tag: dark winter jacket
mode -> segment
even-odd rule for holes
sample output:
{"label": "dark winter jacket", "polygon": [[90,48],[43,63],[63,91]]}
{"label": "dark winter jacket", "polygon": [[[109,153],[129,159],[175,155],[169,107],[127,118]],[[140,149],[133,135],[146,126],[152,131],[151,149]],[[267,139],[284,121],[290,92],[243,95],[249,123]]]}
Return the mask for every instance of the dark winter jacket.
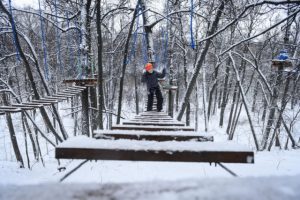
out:
{"label": "dark winter jacket", "polygon": [[164,78],[166,74],[166,72],[165,67],[162,72],[163,73],[160,73],[154,70],[153,73],[151,73],[147,72],[147,71],[143,73],[142,78],[142,82],[146,83],[147,84],[147,88],[149,91],[152,87],[153,88],[160,86],[158,84],[158,78]]}

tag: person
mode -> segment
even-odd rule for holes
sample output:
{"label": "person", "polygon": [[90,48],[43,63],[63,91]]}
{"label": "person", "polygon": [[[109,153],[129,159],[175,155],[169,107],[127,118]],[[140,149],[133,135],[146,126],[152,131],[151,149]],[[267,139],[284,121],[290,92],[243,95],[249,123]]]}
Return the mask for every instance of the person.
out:
{"label": "person", "polygon": [[164,78],[166,74],[166,69],[164,68],[161,74],[153,69],[153,64],[151,63],[147,63],[145,66],[145,71],[142,76],[142,81],[144,84],[145,82],[147,86],[148,96],[147,111],[151,111],[152,110],[153,102],[153,98],[155,93],[157,100],[157,111],[160,112],[162,111],[163,98],[158,82],[158,78]]}

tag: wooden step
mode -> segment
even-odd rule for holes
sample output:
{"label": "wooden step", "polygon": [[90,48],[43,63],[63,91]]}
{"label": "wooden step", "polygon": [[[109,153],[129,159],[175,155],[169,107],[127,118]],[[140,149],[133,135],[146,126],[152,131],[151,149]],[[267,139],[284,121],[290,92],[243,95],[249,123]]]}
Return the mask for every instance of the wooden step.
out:
{"label": "wooden step", "polygon": [[173,141],[163,142],[151,141],[129,140],[99,140],[82,136],[76,136],[67,140],[60,144],[55,149],[55,157],[58,159],[85,159],[96,160],[141,161],[152,161],[175,162],[207,162],[212,163],[216,162],[233,163],[254,163],[254,153],[249,149],[231,142],[224,143],[198,142],[177,142]]}
{"label": "wooden step", "polygon": [[72,97],[78,95],[77,93],[73,93],[65,92],[61,91],[63,92],[58,92],[57,95],[66,95]]}
{"label": "wooden step", "polygon": [[[5,110],[3,111],[8,110],[13,110],[17,109],[26,110],[30,110],[35,109],[31,107],[21,106],[16,107],[18,106],[0,106],[0,110]],[[20,105],[19,103],[18,105]]]}
{"label": "wooden step", "polygon": [[23,111],[19,108],[9,109],[1,109],[0,107],[0,112],[3,113],[14,113],[21,112]]}
{"label": "wooden step", "polygon": [[125,125],[137,125],[142,126],[146,125],[157,126],[185,126],[185,124],[180,122],[173,121],[161,122],[156,122],[140,121],[123,121],[122,124]]}
{"label": "wooden step", "polygon": [[137,116],[132,119],[139,120],[158,120],[167,121],[170,120],[168,121],[172,120],[173,122],[174,119],[170,117],[153,117],[155,116],[151,117],[141,117]]}
{"label": "wooden step", "polygon": [[140,140],[144,140],[165,141],[195,141],[204,142],[213,141],[213,136],[207,135],[201,135],[199,134],[200,133],[184,131],[186,132],[180,131],[175,132],[165,131],[156,132],[140,131],[135,131],[105,130],[95,130],[94,133],[94,138],[99,139],[123,139]]}
{"label": "wooden step", "polygon": [[31,102],[23,102],[22,105],[26,105],[27,107],[27,105],[32,107],[39,108],[45,106],[43,104]]}
{"label": "wooden step", "polygon": [[128,125],[113,125],[112,128],[112,130],[136,130],[153,131],[194,131],[195,129],[191,127],[187,127],[183,126],[182,127],[178,126],[179,127],[171,126],[146,126]]}

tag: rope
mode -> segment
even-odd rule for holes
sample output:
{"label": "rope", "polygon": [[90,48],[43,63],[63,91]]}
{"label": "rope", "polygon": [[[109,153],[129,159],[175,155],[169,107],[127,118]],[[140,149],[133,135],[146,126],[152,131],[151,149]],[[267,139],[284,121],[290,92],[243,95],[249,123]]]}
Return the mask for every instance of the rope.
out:
{"label": "rope", "polygon": [[48,81],[49,79],[49,71],[47,63],[47,54],[45,41],[45,37],[44,26],[42,16],[42,12],[40,2],[40,0],[38,0],[39,7],[40,23],[41,28],[42,40],[42,44],[44,60],[44,70],[45,74],[44,75],[46,80]]}
{"label": "rope", "polygon": [[132,57],[135,57],[135,50],[137,39],[138,32],[139,26],[139,15],[140,17],[139,13],[141,9],[140,8],[139,6],[138,9],[137,13],[135,17],[137,18],[136,21],[136,30],[135,30],[132,44],[131,51],[126,61],[126,64],[129,64],[131,61]]}
{"label": "rope", "polygon": [[[70,37],[67,37],[67,52],[69,52],[70,61],[69,59],[70,66],[74,66],[72,67],[76,66],[74,64],[73,52],[71,47],[70,46],[71,42],[70,44]],[[68,11],[66,11],[67,22],[67,26],[69,29],[70,25],[70,21],[68,15]],[[76,68],[73,69],[76,70]]]}
{"label": "rope", "polygon": [[190,14],[191,12],[190,16],[191,14],[190,19],[190,29],[191,43],[191,48],[194,49],[195,49],[195,43],[193,35],[193,14],[194,10],[193,12],[194,9],[193,0],[191,0],[191,5]]}
{"label": "rope", "polygon": [[[78,74],[76,78],[79,79],[81,79],[83,76],[83,74],[81,66],[81,62],[80,55],[81,57],[80,45],[82,41],[82,33],[80,28],[79,30],[79,34],[78,47],[79,51],[78,49],[77,65],[77,69],[76,71]],[[77,27],[79,23],[79,22],[77,20],[75,23]]]}
{"label": "rope", "polygon": [[17,33],[15,24],[13,16],[12,7],[11,0],[9,0],[9,7],[10,13],[12,17],[12,22],[11,26],[12,24],[13,38],[13,42],[16,49],[16,56],[18,61],[20,61],[20,57],[19,50],[17,47],[16,41]]}
{"label": "rope", "polygon": [[[59,64],[59,68],[61,73],[62,73],[61,75],[64,76],[63,73],[63,66],[62,68],[61,58],[61,54],[60,41],[60,37],[58,28],[56,28],[56,40],[57,56],[57,60]],[[54,1],[55,11],[55,17],[56,23],[58,26],[58,17],[57,0]]]}
{"label": "rope", "polygon": [[143,28],[143,31],[142,44],[144,48],[143,49],[144,64],[144,65],[148,62],[147,47],[146,36],[146,34]]}
{"label": "rope", "polygon": [[[167,16],[167,18],[166,31],[164,38],[165,36],[165,40],[164,55],[164,64],[167,65],[168,49],[168,44],[169,36],[168,38],[169,32],[168,34],[169,28],[169,21],[168,17]],[[168,16],[169,13],[169,2],[170,1],[166,0],[166,15]]]}

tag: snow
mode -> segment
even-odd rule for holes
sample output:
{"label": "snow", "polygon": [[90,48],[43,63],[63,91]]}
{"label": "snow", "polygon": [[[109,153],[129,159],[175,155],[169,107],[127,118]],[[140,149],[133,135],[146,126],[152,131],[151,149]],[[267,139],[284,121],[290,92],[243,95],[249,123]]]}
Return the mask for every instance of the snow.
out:
{"label": "snow", "polygon": [[[255,164],[224,164],[241,177],[234,178],[220,167],[206,163],[145,162],[119,161],[90,161],[85,164],[61,184],[58,183],[59,179],[78,165],[83,160],[60,160],[60,165],[54,158],[54,150],[51,146],[47,146],[42,138],[40,140],[45,166],[40,162],[35,162],[31,157],[31,168],[20,169],[15,161],[4,116],[0,116],[0,200],[5,199],[44,199],[122,199],[202,199],[268,199],[276,200],[287,199],[300,199],[299,189],[300,183],[300,151],[291,149],[286,151],[273,148],[271,152],[255,152]],[[226,143],[232,148],[237,143],[245,145],[247,149],[254,150],[251,134],[248,128],[247,118],[242,116],[234,140]],[[225,132],[226,128],[215,126],[212,118],[208,135],[213,135],[216,143],[225,143],[227,136]],[[19,114],[13,114],[14,122],[19,144],[25,162],[24,139]],[[73,129],[73,120],[69,118],[64,118],[65,127],[71,134]],[[170,142],[157,144],[157,148],[166,148],[168,144],[170,148],[183,148],[184,145],[178,147]],[[77,144],[82,145],[91,138],[79,137]],[[175,131],[171,134],[189,134],[191,132]],[[43,121],[37,116],[38,125],[43,128]],[[120,140],[124,145],[131,146],[128,140]],[[115,132],[132,133],[133,131],[119,130]],[[59,172],[58,167],[66,167],[65,171]],[[164,132],[150,132],[146,134],[155,134]],[[147,148],[144,146],[136,146],[133,148]],[[199,130],[199,135],[207,135]],[[141,135],[146,132],[138,131]],[[201,148],[192,146],[187,148]],[[112,141],[107,140],[105,145]],[[153,146],[150,141],[147,145]],[[188,144],[199,144],[198,142]],[[51,133],[47,136],[51,138]]]}
{"label": "snow", "polygon": [[159,150],[175,152],[178,151],[178,152],[187,151],[193,152],[204,151],[218,151],[243,152],[247,152],[252,151],[245,146],[233,143],[234,142],[222,142],[224,143],[218,142],[219,143],[211,142],[201,142],[191,141],[187,142],[169,141],[164,142],[150,141],[140,141],[123,139],[117,140],[101,140],[85,137],[87,136],[76,136],[78,137],[71,138],[64,142],[58,145],[58,148],[77,148],[106,149],[119,150],[117,149],[133,150],[137,151],[140,150],[144,150],[161,151]]}
{"label": "snow", "polygon": [[215,179],[195,180],[167,181],[169,182],[159,181],[138,183],[110,184],[48,184],[19,186],[7,185],[0,186],[0,199],[4,199],[17,200],[15,199],[29,200],[38,198],[46,200],[59,199],[69,200],[74,199],[100,199],[104,200],[109,199],[120,200],[132,199],[139,200],[139,199],[148,200],[158,199],[165,200],[183,200],[204,199],[208,200],[227,199],[241,199],[246,200],[255,199],[266,200],[299,199],[300,195],[300,187],[299,176],[289,177],[285,177],[241,178],[237,179],[229,178]]}
{"label": "snow", "polygon": [[93,132],[97,135],[98,134],[110,134],[127,135],[138,135],[136,136],[145,135],[164,135],[181,136],[199,136],[212,137],[212,135],[205,133],[200,133],[192,131],[171,131],[173,132],[167,131],[159,131],[153,132],[147,131],[143,131],[125,130],[112,130],[114,131],[106,130],[97,130]]}

